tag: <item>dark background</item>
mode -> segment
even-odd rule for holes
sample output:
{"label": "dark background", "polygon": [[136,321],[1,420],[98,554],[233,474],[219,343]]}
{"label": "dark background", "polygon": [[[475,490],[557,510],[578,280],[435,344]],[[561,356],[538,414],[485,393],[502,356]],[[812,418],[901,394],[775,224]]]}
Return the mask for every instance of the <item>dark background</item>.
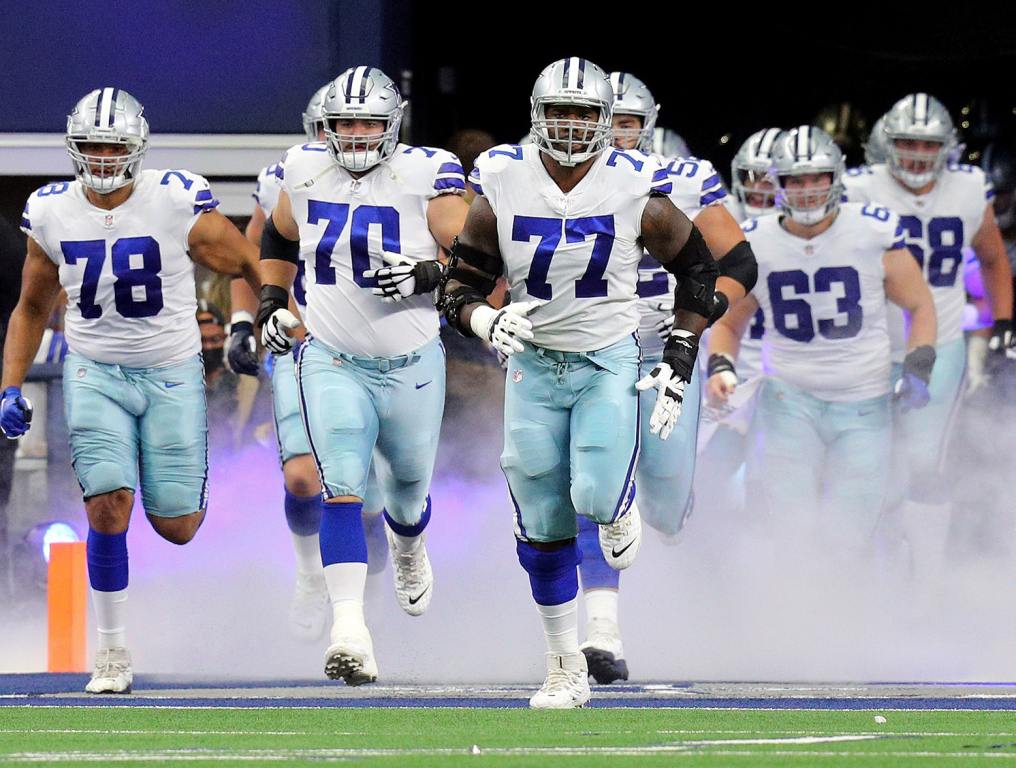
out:
{"label": "dark background", "polygon": [[440,146],[458,128],[482,128],[501,141],[517,141],[528,129],[528,95],[537,74],[550,60],[581,54],[608,69],[626,69],[645,80],[663,106],[659,122],[682,133],[692,150],[727,168],[731,152],[752,131],[772,124],[787,126],[813,120],[822,107],[849,102],[859,117],[854,132],[863,132],[898,96],[919,89],[942,97],[958,121],[968,117],[967,137],[972,146],[984,142],[979,135],[1009,128],[1016,103],[1016,25],[986,11],[914,9],[920,20],[896,18],[879,7],[846,5],[734,6],[694,15],[637,3],[629,14],[593,12],[593,5],[575,6],[566,17],[540,5],[418,2],[407,0],[217,0],[139,0],[92,5],[51,0],[5,2],[5,35],[0,50],[0,132],[61,131],[70,106],[89,89],[109,84],[129,89],[144,103],[154,132],[283,133],[300,131],[299,115],[313,90],[348,66],[363,63],[379,64],[399,83],[411,72],[410,142]]}

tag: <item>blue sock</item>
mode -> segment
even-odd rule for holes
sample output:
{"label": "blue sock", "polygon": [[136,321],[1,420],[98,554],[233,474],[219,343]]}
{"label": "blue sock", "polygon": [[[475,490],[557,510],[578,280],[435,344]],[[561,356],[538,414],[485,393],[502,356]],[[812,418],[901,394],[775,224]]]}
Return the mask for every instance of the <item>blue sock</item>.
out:
{"label": "blue sock", "polygon": [[560,605],[576,598],[578,590],[578,580],[576,567],[579,561],[578,549],[573,539],[566,546],[549,552],[539,550],[527,542],[517,541],[517,552],[520,563],[529,575],[533,597],[537,605]]}
{"label": "blue sock", "polygon": [[431,499],[428,493],[425,503],[423,512],[418,522],[411,525],[404,525],[394,520],[385,508],[382,513],[389,526],[395,533],[405,537],[416,537],[423,533],[430,520],[431,514]]}
{"label": "blue sock", "polygon": [[115,592],[128,588],[128,554],[126,538],[126,531],[118,534],[103,534],[89,528],[86,546],[86,557],[90,584],[93,589],[104,592]]}
{"label": "blue sock", "polygon": [[288,527],[292,533],[302,536],[310,536],[319,533],[322,515],[320,495],[304,496],[295,495],[286,490],[285,495],[284,508]]}
{"label": "blue sock", "polygon": [[619,585],[620,572],[609,566],[606,561],[599,546],[599,525],[585,517],[580,515],[578,519],[579,532],[578,537],[578,545],[581,555],[581,561],[579,568],[583,590],[608,588],[617,589]]}
{"label": "blue sock", "polygon": [[321,500],[321,517],[319,534],[322,563],[324,567],[338,563],[357,562],[368,563],[367,549],[362,519],[362,501],[353,502],[329,503]]}

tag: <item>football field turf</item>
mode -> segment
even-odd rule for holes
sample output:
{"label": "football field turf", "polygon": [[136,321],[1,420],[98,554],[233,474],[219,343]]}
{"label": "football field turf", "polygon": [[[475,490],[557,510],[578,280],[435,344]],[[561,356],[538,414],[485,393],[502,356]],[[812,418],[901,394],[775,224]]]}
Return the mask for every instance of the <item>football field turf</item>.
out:
{"label": "football field turf", "polygon": [[1016,686],[993,684],[875,684],[689,683],[596,687],[590,707],[572,711],[530,711],[525,702],[536,686],[387,685],[350,688],[321,681],[199,681],[143,676],[136,680],[134,695],[90,697],[80,692],[86,678],[79,675],[0,675],[0,765],[228,766],[341,764],[379,766],[656,766],[684,764],[698,766],[948,766],[1016,764]]}
{"label": "football field turf", "polygon": [[264,764],[307,765],[335,762],[354,765],[473,766],[618,766],[622,765],[771,766],[801,765],[900,766],[1016,764],[1016,723],[1012,711],[887,711],[885,724],[876,723],[873,711],[724,710],[638,708],[543,712],[515,709],[392,708],[228,709],[77,708],[10,707],[0,710],[0,765],[161,765],[218,766]]}

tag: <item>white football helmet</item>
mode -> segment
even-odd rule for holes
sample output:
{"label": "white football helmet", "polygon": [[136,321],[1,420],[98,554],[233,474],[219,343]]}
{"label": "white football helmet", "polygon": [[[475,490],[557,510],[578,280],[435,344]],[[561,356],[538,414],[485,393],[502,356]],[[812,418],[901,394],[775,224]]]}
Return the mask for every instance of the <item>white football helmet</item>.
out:
{"label": "white football helmet", "polygon": [[[323,100],[322,111],[325,121],[326,144],[334,160],[349,171],[363,172],[388,159],[394,152],[399,140],[399,131],[406,104],[394,82],[377,67],[359,66],[348,69],[329,84]],[[386,125],[381,133],[372,135],[341,134],[337,130],[338,119],[378,120]]]}
{"label": "white football helmet", "polygon": [[[108,193],[131,184],[137,177],[144,155],[148,148],[149,128],[143,113],[144,107],[127,91],[113,87],[95,89],[77,102],[67,119],[66,145],[74,167],[76,177],[81,184],[103,194]],[[89,154],[83,150],[82,145],[112,145],[126,150],[118,154]]]}
{"label": "white football helmet", "polygon": [[[891,173],[910,189],[918,189],[935,180],[942,171],[957,142],[953,121],[947,109],[939,100],[925,93],[915,93],[900,99],[884,116],[883,132],[885,136],[887,160]],[[896,147],[896,141],[903,139],[919,139],[940,144],[937,153],[904,150]]]}
{"label": "white football helmet", "polygon": [[[531,98],[531,132],[535,145],[563,166],[574,166],[596,156],[609,146],[612,138],[612,110],[614,94],[606,74],[601,68],[586,59],[571,57],[553,62],[541,72],[534,86]],[[546,106],[559,104],[589,106],[599,110],[595,121],[564,119],[546,119]]]}
{"label": "white football helmet", "polygon": [[655,101],[652,94],[644,82],[630,74],[622,72],[612,72],[609,77],[614,95],[613,108],[613,115],[631,115],[639,118],[642,125],[641,129],[613,129],[613,136],[628,141],[634,140],[634,148],[646,153],[652,152],[656,120],[660,107]]}
{"label": "white football helmet", "polygon": [[732,191],[748,217],[757,217],[774,212],[775,208],[777,189],[776,182],[771,172],[773,150],[782,131],[778,128],[767,128],[754,133],[741,145],[731,163]]}
{"label": "white football helmet", "polygon": [[651,153],[663,158],[688,157],[692,155],[690,148],[682,136],[673,129],[657,126],[654,131]]}
{"label": "white football helmet", "polygon": [[[833,139],[826,132],[814,126],[802,125],[780,135],[772,152],[772,164],[778,187],[777,204],[781,211],[800,224],[809,225],[817,224],[838,209],[843,192],[842,176],[844,171],[844,161],[842,152]],[[830,183],[827,189],[820,188],[788,189],[787,183],[790,178],[806,174],[830,174]]]}
{"label": "white football helmet", "polygon": [[868,138],[864,144],[865,162],[868,166],[879,164],[886,163],[888,158],[888,154],[887,149],[888,145],[884,129],[885,121],[885,114],[877,120],[872,128]]}

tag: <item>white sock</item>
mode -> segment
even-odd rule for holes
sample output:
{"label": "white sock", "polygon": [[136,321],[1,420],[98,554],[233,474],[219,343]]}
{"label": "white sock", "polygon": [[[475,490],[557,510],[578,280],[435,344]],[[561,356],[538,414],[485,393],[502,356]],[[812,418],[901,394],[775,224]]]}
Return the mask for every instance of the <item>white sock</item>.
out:
{"label": "white sock", "polygon": [[319,539],[319,535],[315,533],[307,536],[292,534],[296,559],[297,573],[304,576],[320,576],[322,569],[322,564]]}
{"label": "white sock", "polygon": [[366,563],[354,562],[332,564],[324,568],[324,575],[333,611],[334,622],[333,627],[338,627],[340,623],[352,621],[363,624],[364,620],[363,607],[363,597],[366,580],[367,568]]}
{"label": "white sock", "polygon": [[399,553],[409,553],[415,551],[423,542],[423,534],[411,537],[405,536],[392,531],[392,540]]}
{"label": "white sock", "polygon": [[942,572],[945,562],[945,553],[951,521],[951,504],[927,504],[909,500],[904,503],[901,511],[903,532],[909,545],[913,563],[915,580],[919,582],[938,581],[942,576]]}
{"label": "white sock", "polygon": [[564,655],[579,653],[578,634],[578,628],[577,599],[573,599],[562,604],[547,606],[537,604],[537,608],[542,620],[549,653]]}
{"label": "white sock", "polygon": [[618,625],[618,611],[619,593],[616,589],[602,588],[588,590],[584,592],[586,616],[587,624],[597,620],[606,620]]}
{"label": "white sock", "polygon": [[103,650],[118,647],[126,647],[124,614],[126,609],[127,595],[127,588],[111,592],[91,590],[93,604],[95,611],[98,636],[98,649]]}

